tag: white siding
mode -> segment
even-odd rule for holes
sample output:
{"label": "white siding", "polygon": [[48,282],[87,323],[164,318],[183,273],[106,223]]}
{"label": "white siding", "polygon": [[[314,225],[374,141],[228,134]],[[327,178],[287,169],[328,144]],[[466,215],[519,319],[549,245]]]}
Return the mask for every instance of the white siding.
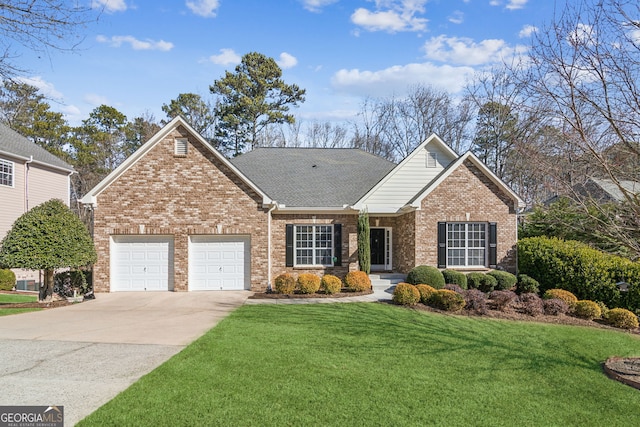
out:
{"label": "white siding", "polygon": [[[433,141],[411,154],[405,163],[384,181],[361,203],[363,207],[367,207],[370,213],[381,212],[395,212],[406,204],[449,165],[454,159],[451,154],[438,143]],[[427,168],[427,152],[435,152],[437,156],[437,166],[433,168]]]}

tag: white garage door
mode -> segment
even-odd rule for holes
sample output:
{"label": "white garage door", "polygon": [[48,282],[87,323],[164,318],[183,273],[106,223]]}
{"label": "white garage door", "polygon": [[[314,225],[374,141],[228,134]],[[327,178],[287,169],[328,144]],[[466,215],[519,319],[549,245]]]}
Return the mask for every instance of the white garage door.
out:
{"label": "white garage door", "polygon": [[250,288],[250,240],[248,236],[191,236],[189,247],[189,290],[241,290]]}
{"label": "white garage door", "polygon": [[111,254],[111,291],[162,291],[173,290],[173,257],[174,247],[173,238],[169,236],[113,236]]}

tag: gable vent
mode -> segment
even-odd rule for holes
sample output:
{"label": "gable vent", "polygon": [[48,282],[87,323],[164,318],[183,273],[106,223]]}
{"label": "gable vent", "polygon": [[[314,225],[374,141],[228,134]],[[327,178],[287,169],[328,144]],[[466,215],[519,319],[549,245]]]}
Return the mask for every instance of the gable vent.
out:
{"label": "gable vent", "polygon": [[176,156],[185,156],[187,155],[188,143],[188,139],[186,138],[176,138],[175,140],[174,153]]}
{"label": "gable vent", "polygon": [[433,152],[428,152],[427,150],[426,155],[426,167],[429,168],[436,168],[437,166],[437,153]]}

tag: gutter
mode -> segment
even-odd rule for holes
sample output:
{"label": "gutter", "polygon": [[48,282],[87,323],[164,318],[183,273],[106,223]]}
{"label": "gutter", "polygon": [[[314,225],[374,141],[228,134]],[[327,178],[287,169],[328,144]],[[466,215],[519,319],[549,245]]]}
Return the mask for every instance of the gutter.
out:
{"label": "gutter", "polygon": [[67,172],[74,171],[72,167],[67,168],[36,160],[33,160],[33,156],[27,157],[22,156],[9,152],[0,150],[0,155],[1,155],[31,163],[48,167],[54,169]]}
{"label": "gutter", "polygon": [[29,171],[30,167],[29,166],[33,161],[33,156],[29,156],[31,157],[29,159],[25,161],[25,199],[24,212],[27,212],[29,209]]}

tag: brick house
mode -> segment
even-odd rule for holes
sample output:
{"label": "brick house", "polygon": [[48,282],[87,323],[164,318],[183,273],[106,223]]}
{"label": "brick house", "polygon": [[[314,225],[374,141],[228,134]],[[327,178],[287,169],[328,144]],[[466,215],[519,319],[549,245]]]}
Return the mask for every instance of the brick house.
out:
{"label": "brick house", "polygon": [[229,160],[214,149],[181,118],[175,118],[84,197],[83,203],[94,212],[94,239],[99,258],[94,267],[94,286],[98,292],[137,290],[170,290],[181,291],[237,289],[264,290],[276,276],[284,272],[344,275],[357,267],[357,219],[360,211],[367,209],[370,219],[372,270],[407,273],[414,266],[423,264],[464,270],[515,269],[516,214],[524,202],[470,152],[459,156],[434,134],[397,165],[357,149],[261,148]]}

